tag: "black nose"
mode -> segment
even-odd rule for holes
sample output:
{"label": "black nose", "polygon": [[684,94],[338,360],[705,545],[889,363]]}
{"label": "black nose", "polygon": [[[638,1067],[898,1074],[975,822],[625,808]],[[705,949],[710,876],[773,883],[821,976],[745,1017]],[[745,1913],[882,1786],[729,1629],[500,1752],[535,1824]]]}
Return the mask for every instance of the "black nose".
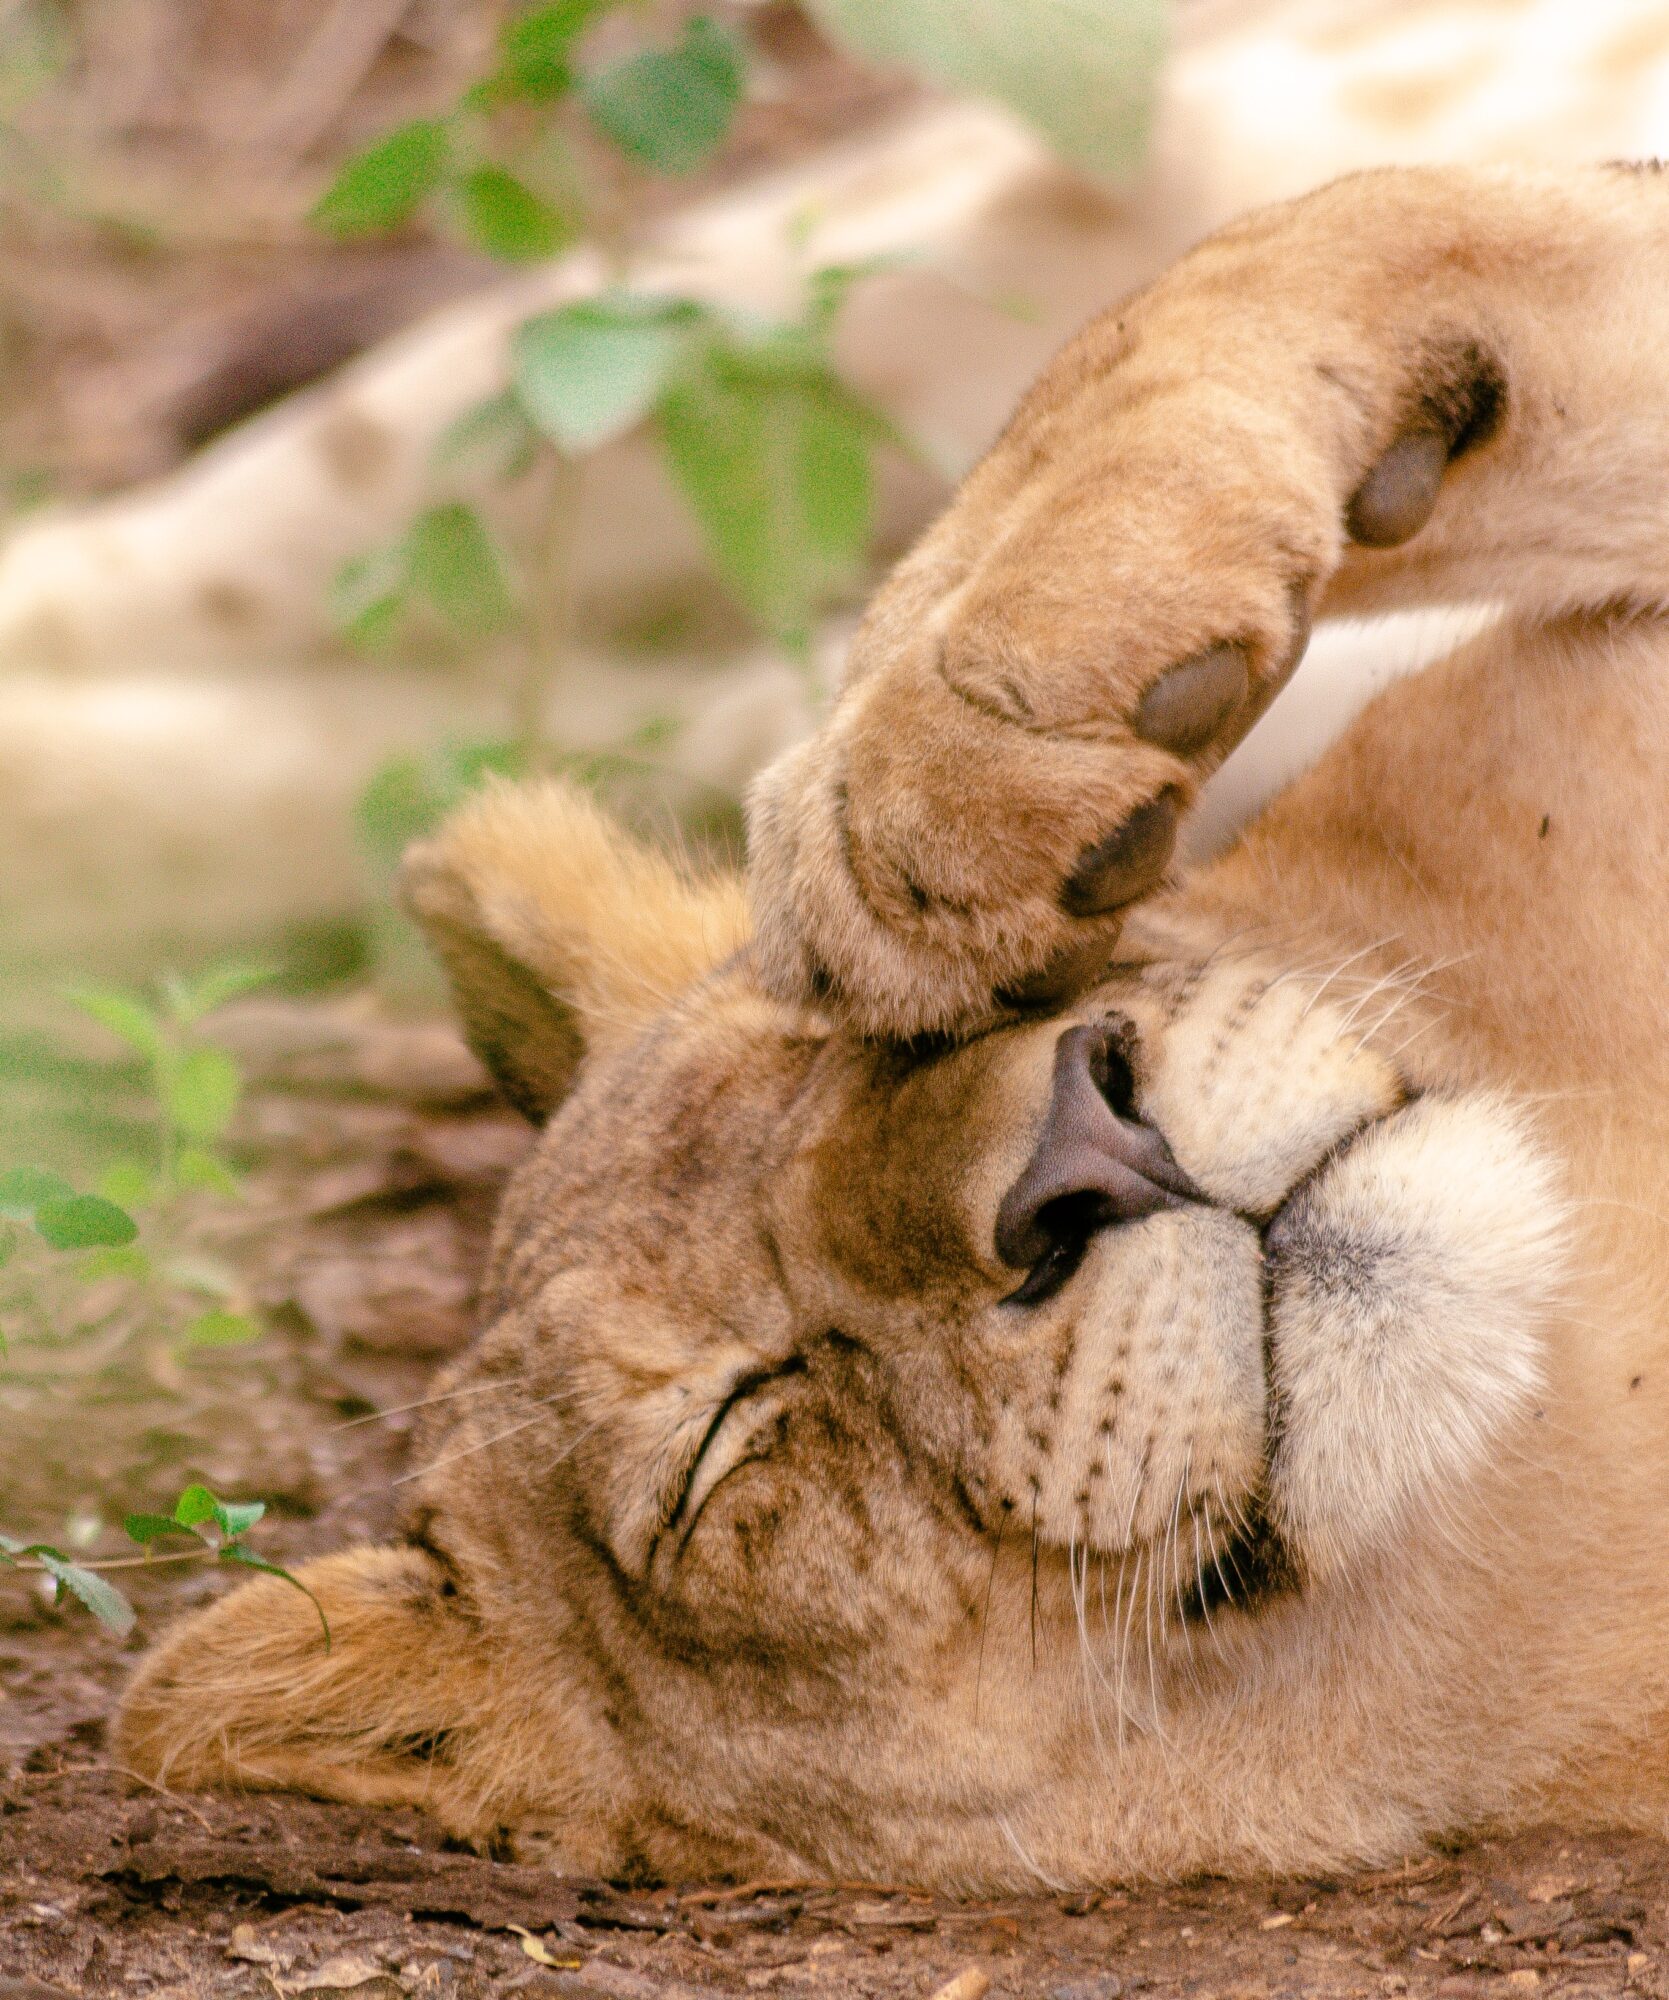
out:
{"label": "black nose", "polygon": [[1081,1025],[1063,1032],[1056,1046],[1052,1095],[1044,1128],[1030,1161],[1003,1199],[997,1215],[995,1248],[1005,1264],[1028,1269],[1050,1250],[1055,1239],[1046,1214],[1057,1204],[1068,1203],[1079,1225],[1091,1228],[1137,1219],[1203,1197],[1174,1159],[1159,1132],[1135,1119],[1130,1071],[1111,1030]]}

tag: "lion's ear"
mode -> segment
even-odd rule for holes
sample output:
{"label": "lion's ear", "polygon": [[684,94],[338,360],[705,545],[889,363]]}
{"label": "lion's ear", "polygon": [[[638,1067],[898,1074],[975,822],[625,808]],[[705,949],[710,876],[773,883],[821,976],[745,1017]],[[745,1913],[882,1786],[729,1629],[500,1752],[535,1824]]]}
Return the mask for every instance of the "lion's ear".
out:
{"label": "lion's ear", "polygon": [[641,845],[579,789],[554,780],[520,786],[490,785],[457,811],[434,838],[409,850],[402,871],[402,896],[448,971],[468,1039],[514,1106],[538,1123],[560,1102],[584,1053],[629,1038],[681,991],[739,948],[747,938],[746,900],[738,877],[696,881],[663,856]]}

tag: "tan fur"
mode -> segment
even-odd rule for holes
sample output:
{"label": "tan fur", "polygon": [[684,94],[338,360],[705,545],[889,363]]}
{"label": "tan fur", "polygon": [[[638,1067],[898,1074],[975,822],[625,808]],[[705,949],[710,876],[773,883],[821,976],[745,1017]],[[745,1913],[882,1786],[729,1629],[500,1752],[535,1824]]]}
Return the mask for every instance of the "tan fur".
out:
{"label": "tan fur", "polygon": [[541,1117],[561,1098],[583,1049],[607,1050],[629,1040],[701,972],[742,946],[749,934],[745,903],[737,882],[717,877],[695,886],[664,857],[631,841],[585,794],[556,782],[517,788],[492,781],[448,822],[438,839],[412,848],[405,860],[402,886],[407,905],[429,931],[463,999],[463,1012],[477,1050],[522,1107]]}
{"label": "tan fur", "polygon": [[[404,1549],[349,1552],[309,1570],[336,1636],[327,1656],[305,1598],[267,1580],[188,1620],[146,1660],[123,1711],[123,1757],[158,1779],[299,1785],[337,1798],[422,1801],[474,1838],[500,1827],[569,1866],[855,1876],[983,1889],[1207,1869],[1323,1868],[1492,1821],[1669,1824],[1669,1397],[1666,978],[1669,973],[1669,643],[1657,612],[1669,571],[1669,176],[1601,169],[1556,177],[1436,171],[1363,176],[1231,228],[1070,346],[873,609],[843,694],[820,738],[763,786],[755,830],[759,943],[743,952],[734,889],[697,889],[622,844],[567,793],[495,794],[413,861],[413,899],[454,967],[472,1029],[534,1110],[569,1091],[504,1205],[481,1343],[440,1385]],[[1255,702],[1287,666],[1305,611],[1500,597],[1513,615],[1385,697],[1218,862],[1116,918],[1072,919],[1059,898],[1080,853],[1164,785],[1190,798],[1224,746],[1184,760],[1137,739],[1135,706],[1169,666],[1218,641],[1247,647]],[[1098,1229],[1062,1285],[1025,1303],[996,1249],[999,1208],[1047,1137],[1061,1038],[1079,1025],[1115,1037],[1129,1112],[1164,1135],[1194,1191],[1177,1205]],[[1429,522],[1395,550],[1351,547],[1346,508],[1387,452],[1484,375],[1501,389],[1495,424],[1459,444]],[[1066,950],[1076,996],[1029,1015],[996,996]],[[955,1034],[864,1040],[839,1012],[874,1027]]]}

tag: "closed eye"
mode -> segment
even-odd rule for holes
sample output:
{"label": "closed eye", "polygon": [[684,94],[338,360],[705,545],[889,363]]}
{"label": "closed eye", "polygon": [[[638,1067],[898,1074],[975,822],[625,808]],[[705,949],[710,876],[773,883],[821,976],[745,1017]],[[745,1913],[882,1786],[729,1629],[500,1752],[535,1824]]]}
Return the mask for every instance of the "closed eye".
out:
{"label": "closed eye", "polygon": [[767,1420],[777,1414],[778,1399],[767,1394],[780,1383],[807,1370],[804,1356],[796,1355],[776,1367],[749,1372],[737,1380],[713,1414],[685,1470],[666,1528],[678,1534],[680,1545],[687,1540],[705,1504],[722,1479],[742,1464],[766,1455],[762,1450],[749,1449]]}

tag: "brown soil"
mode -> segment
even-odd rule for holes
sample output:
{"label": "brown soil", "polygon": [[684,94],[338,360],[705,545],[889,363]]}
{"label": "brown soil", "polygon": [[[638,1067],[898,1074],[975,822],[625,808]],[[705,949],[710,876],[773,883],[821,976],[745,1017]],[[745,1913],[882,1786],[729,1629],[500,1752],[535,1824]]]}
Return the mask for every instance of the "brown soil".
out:
{"label": "brown soil", "polygon": [[[883,1885],[810,1890],[755,1884],[627,1890],[457,1852],[418,1814],[356,1811],[287,1798],[171,1797],[111,1766],[105,1718],[133,1656],[167,1615],[224,1587],[212,1572],[178,1570],[141,1577],[139,1629],[126,1643],[0,1579],[0,2000],[57,1995],[385,2000],[527,1992],[644,2000],[745,1992],[1110,2000],[1123,1994],[1669,1993],[1669,1846],[1639,1838],[1573,1839],[1553,1831],[1408,1857],[1400,1867],[1361,1877],[957,1903]],[[0,1472],[3,1510],[125,1484],[147,1505],[184,1473],[273,1500],[260,1547],[290,1562],[387,1525],[413,1403],[435,1361],[470,1336],[470,1293],[495,1188],[527,1142],[445,1029],[388,1025],[367,1007],[246,1005],[231,1031],[258,1080],[240,1138],[256,1163],[249,1206],[226,1248],[247,1267],[270,1329],[261,1345],[95,1416],[60,1403],[44,1437],[12,1436]]]}

